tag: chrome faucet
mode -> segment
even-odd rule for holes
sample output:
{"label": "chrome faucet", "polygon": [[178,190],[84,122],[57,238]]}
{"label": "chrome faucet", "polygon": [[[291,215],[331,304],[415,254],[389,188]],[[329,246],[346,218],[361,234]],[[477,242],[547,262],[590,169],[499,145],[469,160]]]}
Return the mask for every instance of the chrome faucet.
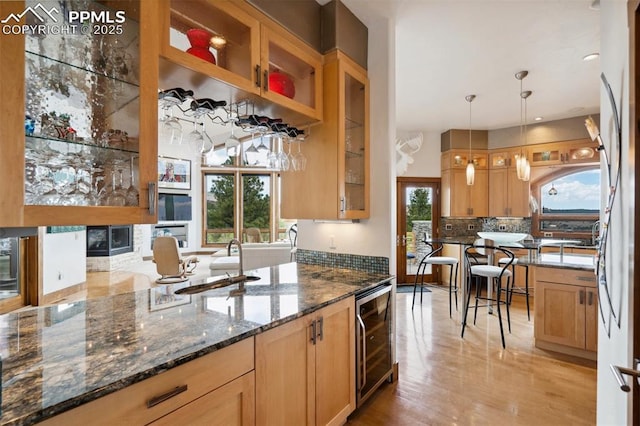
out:
{"label": "chrome faucet", "polygon": [[244,274],[243,269],[243,263],[242,246],[241,242],[237,239],[236,240],[235,238],[230,240],[227,247],[227,255],[231,257],[231,249],[234,244],[238,247],[239,263],[239,275],[241,276]]}
{"label": "chrome faucet", "polygon": [[591,235],[591,241],[594,246],[598,244],[599,242],[599,234],[600,220],[596,220],[592,226]]}

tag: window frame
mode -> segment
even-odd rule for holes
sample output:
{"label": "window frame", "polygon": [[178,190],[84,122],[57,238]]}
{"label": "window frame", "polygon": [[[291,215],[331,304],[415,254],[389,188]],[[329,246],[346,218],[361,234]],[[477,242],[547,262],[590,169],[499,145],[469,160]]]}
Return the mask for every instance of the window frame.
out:
{"label": "window frame", "polygon": [[[536,212],[532,212],[531,235],[537,238],[543,238],[545,232],[550,232],[541,229],[541,222],[546,221],[562,220],[565,221],[590,221],[594,222],[600,219],[600,213],[594,214],[577,214],[573,215],[543,214],[542,209],[542,197],[541,188],[548,183],[566,176],[586,171],[595,170],[600,170],[599,164],[592,164],[590,165],[576,166],[552,168],[551,172],[546,174],[531,182],[531,195],[535,198],[538,203],[539,207]],[[581,232],[553,231],[553,238],[566,238],[586,240],[591,240],[592,236],[591,232]]]}

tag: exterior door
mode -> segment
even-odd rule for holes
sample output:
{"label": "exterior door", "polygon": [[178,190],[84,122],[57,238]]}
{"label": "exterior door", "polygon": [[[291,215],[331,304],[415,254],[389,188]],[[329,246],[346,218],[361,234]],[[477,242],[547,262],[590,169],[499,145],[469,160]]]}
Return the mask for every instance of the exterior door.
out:
{"label": "exterior door", "polygon": [[[427,254],[428,249],[422,242],[426,234],[427,239],[438,237],[440,210],[439,204],[440,196],[440,178],[411,178],[397,177],[397,236],[396,240],[397,248],[397,272],[399,285],[405,284],[413,284],[419,263],[423,256]],[[429,265],[426,270],[424,279],[427,283],[439,280],[439,271]]]}

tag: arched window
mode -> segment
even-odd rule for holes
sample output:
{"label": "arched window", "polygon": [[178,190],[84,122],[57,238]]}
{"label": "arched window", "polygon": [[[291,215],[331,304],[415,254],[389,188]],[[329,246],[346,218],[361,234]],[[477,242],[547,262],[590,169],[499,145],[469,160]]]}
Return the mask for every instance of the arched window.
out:
{"label": "arched window", "polygon": [[538,204],[537,211],[532,214],[532,231],[535,236],[542,237],[591,239],[595,223],[599,218],[601,204],[600,199],[600,169],[593,167],[576,169],[559,169],[547,175],[532,183],[532,193]]}

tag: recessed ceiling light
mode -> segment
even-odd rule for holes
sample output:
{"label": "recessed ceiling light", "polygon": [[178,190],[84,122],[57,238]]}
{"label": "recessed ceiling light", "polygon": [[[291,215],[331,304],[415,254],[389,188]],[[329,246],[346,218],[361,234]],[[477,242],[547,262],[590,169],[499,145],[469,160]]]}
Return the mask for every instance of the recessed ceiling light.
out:
{"label": "recessed ceiling light", "polygon": [[535,117],[534,120],[535,121],[542,121],[543,119],[543,117],[537,116],[539,117]]}
{"label": "recessed ceiling light", "polygon": [[590,61],[598,58],[599,57],[599,53],[595,52],[597,53],[592,53],[585,56],[583,58],[584,61]]}

